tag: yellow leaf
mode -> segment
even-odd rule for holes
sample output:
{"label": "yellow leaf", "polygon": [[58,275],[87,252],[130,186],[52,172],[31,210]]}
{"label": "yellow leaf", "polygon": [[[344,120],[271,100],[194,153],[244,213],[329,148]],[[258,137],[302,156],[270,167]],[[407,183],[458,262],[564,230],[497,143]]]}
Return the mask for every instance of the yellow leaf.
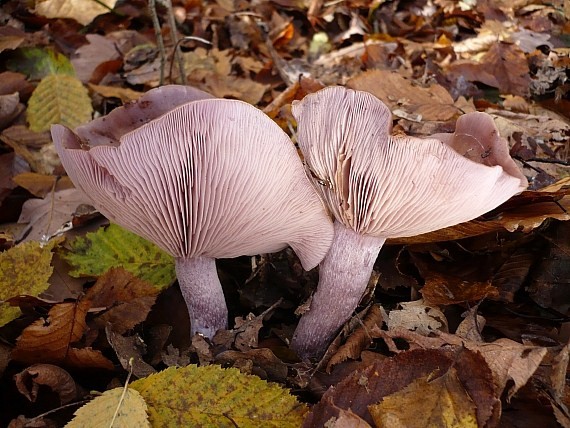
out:
{"label": "yellow leaf", "polygon": [[397,428],[414,427],[477,428],[476,407],[458,378],[455,369],[451,368],[445,374],[434,380],[430,381],[430,376],[419,378],[402,390],[385,397],[379,404],[368,406],[369,411],[372,416],[376,426]]}
{"label": "yellow leaf", "polygon": [[84,25],[86,25],[93,21],[93,19],[99,15],[107,13],[115,6],[117,0],[37,0],[35,13],[50,18],[70,18],[75,20]]}
{"label": "yellow leaf", "polygon": [[[143,398],[138,391],[129,388],[128,387],[123,398],[124,388],[115,388],[105,392],[76,411],[74,419],[64,426],[67,428],[98,428],[102,427],[127,428],[135,427],[140,428],[150,427],[147,414],[147,406]],[[113,421],[115,413],[117,414]]]}
{"label": "yellow leaf", "polygon": [[236,369],[223,369],[218,366],[199,367],[192,365],[179,369],[171,368],[132,383],[130,387],[139,391],[149,407],[150,420],[153,427],[207,427],[232,428],[237,426],[241,428],[268,427],[290,428],[301,426],[307,408],[299,402],[284,389],[277,385],[269,383],[255,376],[245,375]]}
{"label": "yellow leaf", "polygon": [[30,97],[28,105],[27,116],[31,131],[40,132],[49,130],[50,126],[57,123],[73,128],[90,120],[92,115],[92,106],[87,90],[83,85],[76,77],[64,74],[52,74],[43,78]]}
{"label": "yellow leaf", "polygon": [[[49,287],[49,279],[53,270],[51,264],[52,250],[62,239],[50,241],[46,246],[41,247],[39,242],[30,241],[16,246],[0,254],[0,302],[21,295],[37,296]],[[21,313],[19,307],[12,307],[7,303],[1,303],[0,308],[0,327],[18,317]]]}

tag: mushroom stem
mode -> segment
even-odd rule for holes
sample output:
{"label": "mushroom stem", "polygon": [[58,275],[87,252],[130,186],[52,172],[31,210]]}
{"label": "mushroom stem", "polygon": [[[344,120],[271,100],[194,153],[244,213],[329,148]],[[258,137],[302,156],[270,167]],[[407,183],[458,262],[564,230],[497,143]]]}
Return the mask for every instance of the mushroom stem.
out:
{"label": "mushroom stem", "polygon": [[182,294],[187,305],[191,324],[191,334],[199,333],[211,339],[218,330],[227,328],[228,312],[221,284],[218,277],[214,258],[202,257],[184,258],[176,258],[175,264],[176,272]]}
{"label": "mushroom stem", "polygon": [[380,249],[385,242],[385,238],[360,235],[339,222],[335,220],[333,243],[325,257],[319,266],[319,283],[316,291],[312,298],[310,309],[301,318],[293,337],[291,346],[297,353],[300,358],[320,357],[337,332],[352,315],[365,291]]}

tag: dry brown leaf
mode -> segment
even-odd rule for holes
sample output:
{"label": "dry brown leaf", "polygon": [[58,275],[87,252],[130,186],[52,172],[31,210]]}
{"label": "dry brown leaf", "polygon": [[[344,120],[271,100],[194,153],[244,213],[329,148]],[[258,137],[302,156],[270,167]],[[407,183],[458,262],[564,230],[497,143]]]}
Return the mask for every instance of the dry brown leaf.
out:
{"label": "dry brown leaf", "polygon": [[529,70],[526,58],[523,51],[517,45],[501,42],[492,45],[487,53],[481,58],[480,62],[468,61],[457,61],[451,64],[448,69],[449,74],[457,77],[461,76],[468,81],[477,81],[499,89],[500,93],[505,94],[521,95],[522,96],[528,95],[530,82]]}
{"label": "dry brown leaf", "polygon": [[106,336],[111,346],[115,352],[123,368],[127,371],[132,370],[133,375],[139,378],[146,377],[157,372],[154,368],[143,360],[143,357],[146,353],[146,346],[143,340],[137,335],[126,337],[114,332],[111,324],[108,324],[106,330]]}
{"label": "dry brown leaf", "polygon": [[227,76],[219,74],[213,74],[205,76],[205,90],[217,97],[224,98],[233,98],[241,100],[253,105],[259,104],[263,96],[270,86],[256,82],[252,80],[233,76]]}
{"label": "dry brown leaf", "polygon": [[363,351],[371,344],[372,338],[369,332],[374,326],[381,327],[383,320],[382,312],[379,305],[372,305],[361,324],[348,338],[344,344],[340,346],[334,355],[332,356],[327,364],[326,372],[330,373],[333,367],[349,359],[358,359]]}
{"label": "dry brown leaf", "polygon": [[447,331],[448,327],[447,320],[444,314],[437,307],[428,305],[422,300],[408,302],[400,302],[402,309],[390,311],[387,322],[388,330],[392,330],[396,328],[402,328],[410,330],[426,336],[435,331]]}
{"label": "dry brown leaf", "polygon": [[90,84],[87,86],[94,92],[100,95],[105,98],[117,98],[121,100],[123,104],[136,100],[141,97],[144,93],[133,90],[129,88],[109,86]]}
{"label": "dry brown leaf", "polygon": [[54,146],[52,143],[48,132],[36,133],[21,125],[15,125],[4,130],[0,136],[0,140],[9,146],[30,165],[31,170],[37,173],[51,175],[57,168],[62,166]]}
{"label": "dry brown leaf", "polygon": [[444,274],[431,270],[422,270],[421,272],[426,284],[421,288],[421,293],[427,304],[436,305],[448,305],[469,302],[477,302],[486,298],[494,299],[499,297],[499,293],[496,287],[492,286],[490,281],[466,281],[451,274]]}
{"label": "dry brown leaf", "polygon": [[65,370],[57,366],[50,364],[36,364],[27,368],[14,376],[17,390],[26,397],[30,402],[35,402],[38,396],[40,387],[48,387],[59,396],[61,406],[78,399],[78,389],[72,376]]}
{"label": "dry brown leaf", "polygon": [[85,317],[90,306],[90,302],[86,300],[74,303],[63,303],[55,305],[50,310],[46,319],[40,319],[24,329],[17,341],[11,357],[17,361],[28,364],[39,362],[45,363],[62,364],[78,368],[92,367],[113,370],[113,364],[98,351],[90,348],[75,349],[73,345],[80,341],[87,328]]}
{"label": "dry brown leaf", "polygon": [[96,68],[102,63],[119,58],[120,54],[116,42],[106,37],[96,34],[87,34],[86,37],[89,43],[82,46],[77,49],[71,61],[78,77],[84,84],[90,81]]}
{"label": "dry brown leaf", "polygon": [[416,117],[417,121],[445,121],[453,119],[461,114],[460,110],[455,106],[452,98],[445,88],[436,83],[426,88],[417,85],[397,73],[384,70],[373,70],[361,74],[347,81],[347,87],[354,89],[370,92],[385,103],[393,111],[398,109]]}
{"label": "dry brown leaf", "polygon": [[78,207],[82,205],[89,205],[91,202],[90,198],[78,189],[74,188],[48,194],[44,199],[30,199],[24,203],[18,222],[28,224],[24,232],[28,234],[23,241],[41,241],[44,236],[50,237],[60,230],[64,229],[67,223],[71,221]]}
{"label": "dry brown leaf", "polygon": [[[249,365],[252,369],[246,374],[254,374],[264,379],[270,379],[273,381],[279,381],[283,382],[287,380],[288,366],[282,361],[268,348],[261,348],[259,349],[253,349],[243,352],[230,350],[222,352],[215,357],[215,362],[225,367],[232,366],[237,368]],[[250,364],[245,364],[246,360]]]}
{"label": "dry brown leaf", "polygon": [[65,176],[59,178],[52,175],[47,175],[30,172],[28,173],[23,173],[16,175],[13,179],[14,183],[27,190],[36,197],[43,198],[50,192],[54,190],[57,191],[69,189],[74,187],[69,177]]}
{"label": "dry brown leaf", "polygon": [[114,333],[121,335],[145,320],[160,290],[150,284],[138,278],[131,273],[122,268],[112,268],[99,277],[95,285],[88,290],[85,298],[90,300],[93,308],[106,309],[93,320],[93,325],[102,330],[108,323],[112,324]]}

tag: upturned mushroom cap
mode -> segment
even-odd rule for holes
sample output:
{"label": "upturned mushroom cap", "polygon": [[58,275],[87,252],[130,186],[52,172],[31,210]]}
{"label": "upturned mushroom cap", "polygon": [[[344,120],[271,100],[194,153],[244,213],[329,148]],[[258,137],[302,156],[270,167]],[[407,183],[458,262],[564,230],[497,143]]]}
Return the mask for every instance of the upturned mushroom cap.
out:
{"label": "upturned mushroom cap", "polygon": [[[277,251],[289,244],[297,254],[306,270],[316,266],[324,256],[332,240],[332,225],[305,173],[294,148],[286,134],[264,114],[252,106],[241,101],[218,99],[208,99],[184,104],[120,137],[118,146],[100,144],[85,151],[86,141],[64,126],[52,126],[52,136],[63,164],[73,182],[92,198],[96,207],[111,220],[154,242],[175,257],[231,257]],[[89,135],[90,130],[83,129],[82,135]]]}
{"label": "upturned mushroom cap", "polygon": [[414,236],[470,220],[496,207],[526,187],[526,181],[514,164],[500,163],[506,148],[506,141],[496,138],[482,144],[486,151],[488,144],[497,144],[486,161],[497,165],[485,165],[466,158],[451,148],[465,143],[465,132],[444,138],[450,146],[435,138],[426,139],[390,136],[391,116],[389,109],[379,100],[369,93],[338,87],[330,87],[307,96],[301,101],[293,104],[293,113],[298,123],[298,141],[308,168],[316,187],[337,220],[358,233],[387,238]]}
{"label": "upturned mushroom cap", "polygon": [[75,131],[81,139],[91,147],[99,145],[113,145],[118,146],[123,135],[138,128],[148,122],[161,116],[176,107],[192,101],[215,98],[213,96],[205,92],[189,86],[179,85],[166,85],[148,91],[137,100],[128,103],[114,110],[110,113],[75,129]]}

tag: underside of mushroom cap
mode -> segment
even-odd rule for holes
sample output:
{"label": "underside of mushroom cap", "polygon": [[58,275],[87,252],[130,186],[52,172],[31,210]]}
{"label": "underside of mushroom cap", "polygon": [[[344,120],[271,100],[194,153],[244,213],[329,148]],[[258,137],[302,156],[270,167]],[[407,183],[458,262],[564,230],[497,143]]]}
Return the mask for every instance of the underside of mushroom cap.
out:
{"label": "underside of mushroom cap", "polygon": [[321,202],[307,178],[294,147],[286,134],[264,114],[251,105],[235,100],[211,99],[185,104],[123,136],[118,147],[101,145],[88,150],[81,150],[81,139],[70,130],[60,125],[52,126],[52,135],[64,167],[76,185],[92,197],[96,207],[111,220],[152,241],[176,257],[191,257],[198,256],[219,258],[278,251],[288,244],[294,249],[306,270],[316,266],[324,256],[332,240],[332,225],[324,210]]}
{"label": "underside of mushroom cap", "polygon": [[314,184],[337,220],[359,233],[388,238],[412,236],[442,228],[473,219],[492,209],[524,189],[526,185],[518,176],[511,175],[500,166],[488,166],[469,160],[438,140],[407,137],[390,137],[391,116],[387,107],[371,94],[339,87],[329,87],[310,95],[293,105],[293,113],[298,123],[298,141]]}
{"label": "underside of mushroom cap", "polygon": [[107,115],[92,121],[75,129],[82,141],[90,147],[94,147],[98,145],[111,145],[118,146],[121,137],[131,131],[181,105],[194,101],[215,98],[210,94],[192,87],[183,85],[166,85],[148,91],[138,99],[114,110]]}

